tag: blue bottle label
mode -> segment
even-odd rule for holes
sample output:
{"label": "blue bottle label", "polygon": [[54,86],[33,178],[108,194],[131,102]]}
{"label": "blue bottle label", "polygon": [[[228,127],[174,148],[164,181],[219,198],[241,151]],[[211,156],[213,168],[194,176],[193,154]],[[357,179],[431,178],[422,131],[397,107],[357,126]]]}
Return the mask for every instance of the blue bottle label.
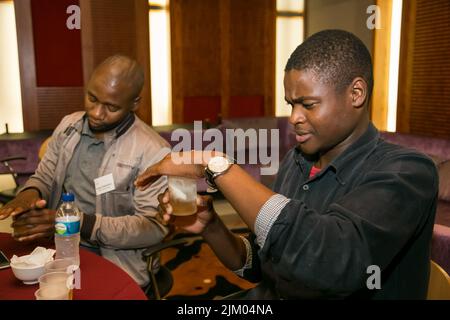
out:
{"label": "blue bottle label", "polygon": [[76,234],[80,232],[80,219],[76,221],[67,222],[63,221],[57,221],[55,225],[55,232],[60,235],[64,236],[68,236]]}

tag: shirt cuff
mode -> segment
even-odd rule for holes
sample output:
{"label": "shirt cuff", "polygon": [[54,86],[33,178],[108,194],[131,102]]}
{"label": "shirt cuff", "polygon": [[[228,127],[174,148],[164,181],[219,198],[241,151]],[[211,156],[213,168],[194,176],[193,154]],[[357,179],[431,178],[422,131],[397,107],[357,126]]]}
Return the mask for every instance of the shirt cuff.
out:
{"label": "shirt cuff", "polygon": [[252,253],[250,242],[244,237],[243,236],[239,236],[242,240],[244,243],[246,250],[246,261],[244,265],[241,269],[236,270],[232,271],[237,275],[241,277],[243,277],[243,274],[246,269],[250,269],[252,266],[252,262],[253,258]]}
{"label": "shirt cuff", "polygon": [[255,223],[255,227],[256,241],[260,248],[263,248],[265,242],[269,232],[272,226],[284,208],[289,202],[291,200],[280,194],[276,194],[269,198],[266,202],[261,208],[257,216]]}

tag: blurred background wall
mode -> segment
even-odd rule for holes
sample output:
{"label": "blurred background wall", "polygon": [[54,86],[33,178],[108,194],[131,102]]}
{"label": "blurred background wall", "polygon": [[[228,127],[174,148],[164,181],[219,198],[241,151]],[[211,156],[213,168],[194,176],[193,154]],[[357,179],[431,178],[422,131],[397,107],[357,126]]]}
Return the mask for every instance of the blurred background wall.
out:
{"label": "blurred background wall", "polygon": [[[238,117],[287,116],[290,110],[284,103],[282,81],[284,64],[290,52],[308,36],[323,29],[339,28],[351,31],[361,38],[372,53],[374,63],[375,85],[372,103],[372,119],[380,129],[446,137],[450,136],[450,90],[448,53],[450,48],[450,2],[446,0],[226,0],[69,0],[0,0],[0,14],[8,14],[9,29],[1,27],[0,42],[16,28],[17,40],[7,38],[11,43],[8,56],[2,46],[0,90],[11,93],[7,102],[4,94],[0,95],[0,133],[5,132],[6,122],[12,132],[53,129],[65,114],[83,109],[83,88],[95,65],[111,54],[120,53],[135,57],[143,66],[146,73],[146,85],[142,93],[143,99],[138,114],[145,122],[155,125],[167,125],[201,120],[216,124],[223,118]],[[368,20],[374,14],[367,10],[374,5],[379,9],[380,28],[368,28]],[[72,6],[79,7],[80,28],[68,29],[67,24],[75,12],[67,10]],[[14,59],[20,70],[14,69]],[[399,27],[393,26],[397,18]]]}

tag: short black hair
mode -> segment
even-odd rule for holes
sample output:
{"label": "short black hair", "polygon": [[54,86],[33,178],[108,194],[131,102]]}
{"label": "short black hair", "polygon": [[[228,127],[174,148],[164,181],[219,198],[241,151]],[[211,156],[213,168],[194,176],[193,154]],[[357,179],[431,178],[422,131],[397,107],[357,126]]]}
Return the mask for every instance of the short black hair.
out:
{"label": "short black hair", "polygon": [[308,38],[293,51],[286,65],[285,71],[296,70],[309,70],[314,72],[322,83],[334,85],[338,92],[344,89],[357,77],[361,77],[367,82],[368,88],[368,101],[372,93],[373,83],[373,76],[371,56],[367,48],[360,39],[353,34],[343,30],[325,30],[314,34]]}

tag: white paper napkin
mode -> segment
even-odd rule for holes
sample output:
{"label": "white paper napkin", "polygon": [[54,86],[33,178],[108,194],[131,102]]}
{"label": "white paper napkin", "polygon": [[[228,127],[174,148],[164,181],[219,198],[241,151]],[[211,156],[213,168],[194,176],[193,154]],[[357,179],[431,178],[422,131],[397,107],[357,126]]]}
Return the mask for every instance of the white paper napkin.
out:
{"label": "white paper napkin", "polygon": [[11,263],[19,267],[25,268],[32,267],[41,266],[48,262],[53,260],[53,255],[57,252],[53,249],[47,249],[43,247],[36,247],[31,254],[19,257],[15,255],[11,258]]}

